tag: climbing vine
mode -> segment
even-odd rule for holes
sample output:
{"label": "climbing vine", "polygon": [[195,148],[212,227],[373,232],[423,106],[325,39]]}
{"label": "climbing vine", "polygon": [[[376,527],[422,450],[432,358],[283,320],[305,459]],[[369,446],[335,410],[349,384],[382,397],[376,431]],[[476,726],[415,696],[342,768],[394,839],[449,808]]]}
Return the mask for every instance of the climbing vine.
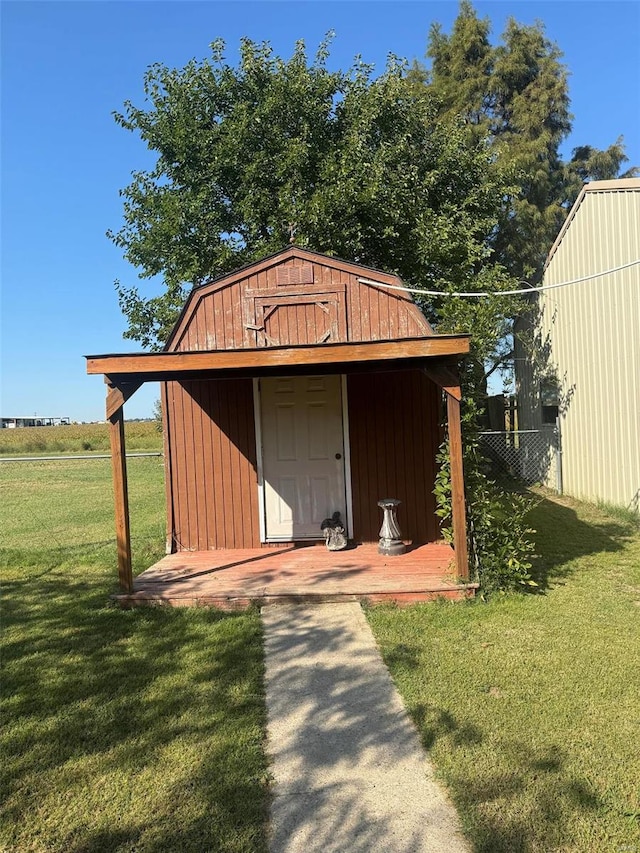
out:
{"label": "climbing vine", "polygon": [[[463,448],[470,568],[475,579],[480,583],[482,592],[486,594],[509,590],[537,587],[530,573],[534,548],[531,529],[527,520],[535,501],[532,497],[513,488],[505,488],[492,478],[487,461],[481,452],[477,427],[478,411],[473,399],[468,399],[463,408]],[[437,458],[439,467],[434,490],[438,515],[441,520],[443,537],[452,543],[451,512],[451,484],[448,442],[441,444]]]}

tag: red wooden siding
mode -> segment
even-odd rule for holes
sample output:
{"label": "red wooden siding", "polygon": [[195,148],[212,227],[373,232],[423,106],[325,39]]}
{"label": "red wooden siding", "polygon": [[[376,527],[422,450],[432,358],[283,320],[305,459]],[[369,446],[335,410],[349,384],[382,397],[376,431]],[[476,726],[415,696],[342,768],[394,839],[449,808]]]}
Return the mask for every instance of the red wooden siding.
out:
{"label": "red wooden siding", "polygon": [[[224,548],[249,548],[260,547],[258,492],[252,381],[246,379],[167,382],[165,393],[168,527],[172,550],[206,550]],[[376,502],[385,497],[400,498],[399,520],[404,537],[420,544],[437,541],[439,534],[432,491],[435,474],[435,455],[440,439],[440,391],[420,370],[353,374],[347,379],[354,524],[354,539],[361,542],[377,541],[382,517]]]}
{"label": "red wooden siding", "polygon": [[[293,247],[280,254],[194,290],[166,348],[172,353],[345,342],[379,341],[430,336],[434,332],[407,293],[359,282],[360,276],[399,285],[398,278]],[[251,380],[203,380],[166,383],[163,397],[166,420],[167,498],[171,550],[206,550],[224,548],[252,548],[260,546],[253,391]],[[440,391],[421,371],[364,373],[348,377],[348,389],[354,521],[354,535],[357,541],[376,541],[382,518],[376,502],[385,496],[401,499],[399,519],[405,537],[417,543],[433,542],[440,536],[432,493],[439,433]]]}
{"label": "red wooden siding", "polygon": [[167,437],[168,524],[172,550],[200,550],[256,547],[260,546],[256,462],[256,450],[252,384],[251,379],[166,382],[165,401]]}
{"label": "red wooden siding", "polygon": [[322,342],[384,340],[429,335],[433,333],[421,312],[405,293],[360,283],[361,273],[331,265],[329,259],[324,262],[293,257],[278,261],[258,271],[247,270],[245,277],[233,276],[203,287],[193,294],[190,306],[178,325],[176,334],[169,347],[169,351],[190,351],[283,345],[310,344]]}
{"label": "red wooden siding", "polygon": [[442,436],[439,425],[440,392],[435,384],[419,370],[408,371],[352,374],[347,379],[355,540],[364,542],[377,541],[383,515],[377,504],[378,500],[388,497],[402,500],[397,516],[404,537],[420,545],[440,538],[433,493],[435,470],[435,455]]}

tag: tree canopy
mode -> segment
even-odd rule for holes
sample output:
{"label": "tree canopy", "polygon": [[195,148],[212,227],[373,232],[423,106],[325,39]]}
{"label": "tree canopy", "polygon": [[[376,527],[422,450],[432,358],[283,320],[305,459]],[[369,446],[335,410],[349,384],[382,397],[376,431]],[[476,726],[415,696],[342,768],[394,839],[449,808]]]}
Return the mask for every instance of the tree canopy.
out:
{"label": "tree canopy", "polygon": [[115,119],[125,128],[137,132],[158,157],[153,171],[134,173],[132,182],[124,191],[124,226],[111,236],[143,278],[162,274],[167,289],[161,296],[146,299],[134,288],[119,287],[120,302],[130,324],[126,336],[153,347],[162,342],[175,319],[189,287],[285,247],[288,241],[399,274],[408,282],[438,289],[477,289],[478,284],[493,290],[506,287],[508,276],[490,257],[489,238],[497,225],[505,193],[511,191],[506,175],[491,164],[492,157],[481,139],[470,145],[464,126],[455,116],[441,117],[432,91],[409,84],[406,63],[391,56],[383,74],[374,78],[371,67],[358,60],[346,73],[327,69],[328,42],[323,43],[311,62],[299,41],[289,61],[276,56],[269,45],[243,40],[238,67],[226,64],[222,43],[213,43],[211,57],[177,70],[154,64],[144,78],[148,104],[141,109],[128,102]]}
{"label": "tree canopy", "polygon": [[[381,76],[358,57],[347,71],[328,69],[330,35],[310,60],[301,40],[288,61],[276,55],[269,44],[242,39],[238,65],[227,64],[223,41],[212,42],[210,56],[177,70],[155,63],[144,76],[145,106],[128,103],[114,117],[123,128],[138,133],[157,159],[153,169],[136,172],[124,191],[124,225],[110,236],[143,279],[161,275],[165,288],[159,296],[145,297],[137,287],[117,286],[121,306],[129,322],[125,336],[152,348],[162,345],[191,287],[283,248],[289,241],[398,274],[410,285],[442,291],[504,291],[523,278],[535,282],[541,275],[545,255],[584,180],[614,177],[626,159],[621,138],[604,151],[582,144],[565,163],[558,152],[571,127],[567,75],[558,47],[546,38],[542,25],[524,26],[510,19],[499,45],[491,45],[489,20],[479,18],[469,0],[463,0],[450,36],[434,23],[429,34],[430,69],[391,56]],[[436,299],[421,300],[428,315],[443,330],[474,331],[477,377],[507,362],[512,319],[523,309],[521,300],[503,297],[490,300]]]}
{"label": "tree canopy", "polygon": [[[487,139],[500,166],[511,171],[518,190],[506,200],[493,243],[495,256],[515,277],[539,281],[547,253],[584,181],[615,178],[627,160],[621,136],[604,152],[587,145],[576,146],[569,161],[563,161],[559,149],[571,131],[571,118],[567,74],[560,49],[547,38],[542,24],[523,25],[510,18],[499,44],[491,45],[489,18],[480,19],[470,2],[463,0],[450,35],[446,35],[438,24],[431,25],[427,54],[431,61],[430,70],[416,61],[410,72],[411,80],[435,94],[441,117],[461,116],[472,140]],[[639,173],[633,168],[620,176],[630,177]]]}

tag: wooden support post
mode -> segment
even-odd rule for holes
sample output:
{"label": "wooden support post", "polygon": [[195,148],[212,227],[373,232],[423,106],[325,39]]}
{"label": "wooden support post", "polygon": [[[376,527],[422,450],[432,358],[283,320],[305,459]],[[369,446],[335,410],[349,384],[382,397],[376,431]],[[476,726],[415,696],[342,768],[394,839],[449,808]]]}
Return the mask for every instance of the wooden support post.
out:
{"label": "wooden support post", "polygon": [[460,400],[458,396],[447,392],[447,409],[451,480],[452,521],[457,573],[460,580],[469,580],[469,565],[467,543],[465,498],[464,489],[462,442],[461,427]]}
{"label": "wooden support post", "polygon": [[123,406],[119,406],[109,418],[109,428],[111,449],[116,529],[119,582],[122,590],[126,592],[133,592],[133,586],[129,513],[127,476],[125,446],[124,421]]}

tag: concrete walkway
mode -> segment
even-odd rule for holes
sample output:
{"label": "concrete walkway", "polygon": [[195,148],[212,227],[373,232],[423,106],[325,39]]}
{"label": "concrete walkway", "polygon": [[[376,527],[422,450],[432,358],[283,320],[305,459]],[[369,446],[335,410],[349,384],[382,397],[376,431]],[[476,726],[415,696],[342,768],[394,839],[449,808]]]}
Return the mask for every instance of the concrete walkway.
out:
{"label": "concrete walkway", "polygon": [[266,645],[266,686],[268,717],[268,750],[272,760],[273,787],[271,853],[469,853],[470,848],[461,836],[457,814],[436,781],[414,727],[391,680],[359,603],[312,605],[273,605],[262,608]]}

